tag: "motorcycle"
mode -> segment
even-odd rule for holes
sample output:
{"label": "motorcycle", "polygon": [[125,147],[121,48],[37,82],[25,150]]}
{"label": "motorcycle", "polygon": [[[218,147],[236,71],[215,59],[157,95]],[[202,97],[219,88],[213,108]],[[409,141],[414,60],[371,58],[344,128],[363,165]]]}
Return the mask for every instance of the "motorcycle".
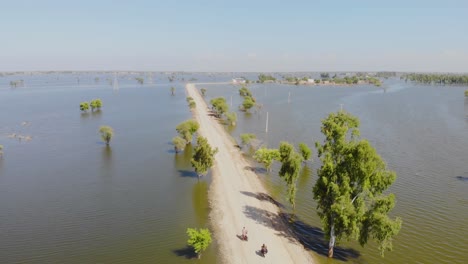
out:
{"label": "motorcycle", "polygon": [[248,236],[246,235],[241,235],[241,240],[246,241],[248,241]]}
{"label": "motorcycle", "polygon": [[260,251],[260,252],[263,258],[264,257],[266,257],[264,256],[268,253],[268,249],[266,247],[262,247]]}

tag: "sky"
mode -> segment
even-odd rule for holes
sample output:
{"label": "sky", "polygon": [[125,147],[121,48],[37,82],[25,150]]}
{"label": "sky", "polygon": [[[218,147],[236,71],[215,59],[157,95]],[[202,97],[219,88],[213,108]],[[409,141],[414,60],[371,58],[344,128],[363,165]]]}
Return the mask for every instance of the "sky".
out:
{"label": "sky", "polygon": [[196,0],[146,1],[140,0],[124,1],[116,0],[44,1],[0,0],[0,71],[67,70],[103,70],[237,72],[308,71],[404,71],[427,72],[468,72],[468,0],[423,1],[418,0],[368,1],[361,0],[325,1],[302,0],[276,1],[250,0],[214,1]]}

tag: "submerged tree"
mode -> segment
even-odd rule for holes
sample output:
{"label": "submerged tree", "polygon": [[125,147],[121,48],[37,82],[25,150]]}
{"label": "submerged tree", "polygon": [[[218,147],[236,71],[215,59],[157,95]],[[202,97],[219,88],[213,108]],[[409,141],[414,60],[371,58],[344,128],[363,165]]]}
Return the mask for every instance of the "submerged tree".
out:
{"label": "submerged tree", "polygon": [[3,155],[3,147],[4,149],[3,145],[0,145],[0,157],[4,156]]}
{"label": "submerged tree", "polygon": [[207,229],[203,229],[203,228],[196,230],[198,229],[192,228],[188,228],[186,232],[189,238],[187,242],[189,246],[191,246],[194,250],[197,255],[198,258],[201,258],[201,252],[205,250],[211,244],[212,240],[210,231]]}
{"label": "submerged tree", "polygon": [[211,100],[210,103],[217,116],[220,117],[229,110],[229,106],[227,104],[225,98],[221,97],[218,97]]}
{"label": "submerged tree", "polygon": [[207,95],[206,94],[206,90],[207,91],[205,88],[201,88],[202,97],[203,96]]}
{"label": "submerged tree", "polygon": [[270,171],[271,166],[274,160],[279,160],[280,156],[278,149],[270,149],[262,147],[255,152],[253,157],[257,162],[262,163],[267,171]]}
{"label": "submerged tree", "polygon": [[176,130],[179,134],[181,138],[185,140],[187,145],[188,144],[191,143],[193,135],[198,131],[199,127],[199,126],[198,122],[192,119],[191,119],[183,122],[178,125],[177,124]]}
{"label": "submerged tree", "polygon": [[90,103],[91,109],[92,111],[96,110],[100,110],[101,106],[102,108],[102,103],[101,99],[93,99],[93,101],[92,99]]}
{"label": "submerged tree", "polygon": [[468,90],[465,90],[464,95],[465,93],[465,97],[468,97]]}
{"label": "submerged tree", "polygon": [[183,151],[187,143],[186,142],[184,139],[178,136],[173,138],[172,142],[174,145],[175,152],[178,153],[179,151]]}
{"label": "submerged tree", "polygon": [[298,147],[299,149],[299,151],[304,161],[305,161],[309,160],[312,153],[311,149],[306,145],[308,144],[303,143],[299,143]]}
{"label": "submerged tree", "polygon": [[171,89],[171,95],[174,96],[175,94],[175,92],[176,88],[172,86]]}
{"label": "submerged tree", "polygon": [[279,149],[279,159],[282,164],[279,172],[279,176],[284,180],[287,186],[287,199],[291,204],[294,209],[295,207],[296,184],[299,174],[301,167],[302,158],[294,149],[293,145],[287,142],[281,142]]}
{"label": "submerged tree", "polygon": [[333,250],[336,243],[343,239],[356,239],[363,247],[367,242],[369,238],[374,238],[379,244],[380,251],[383,256],[385,250],[392,250],[392,237],[399,232],[402,222],[400,218],[392,219],[387,215],[396,203],[394,194],[384,195],[383,192],[396,180],[396,174],[392,171],[387,170],[385,163],[368,141],[359,138],[359,120],[345,111],[341,111],[336,113],[332,113],[322,121],[321,132],[326,136],[323,144],[316,143],[318,154],[323,164],[318,171],[318,180],[313,188],[314,198],[317,202],[317,212],[322,222],[324,232],[329,241],[328,257],[333,257]]}
{"label": "submerged tree", "polygon": [[256,135],[251,133],[245,133],[240,135],[241,141],[243,145],[248,145],[250,144],[252,140],[256,138]]}
{"label": "submerged tree", "polygon": [[89,110],[89,103],[87,102],[81,102],[79,108],[80,106],[80,110],[83,112],[87,112],[85,111]]}
{"label": "submerged tree", "polygon": [[212,167],[214,163],[214,156],[218,151],[217,149],[213,149],[209,144],[206,138],[199,136],[197,139],[197,146],[195,147],[193,156],[191,160],[191,163],[197,173],[198,176],[205,174],[208,170],[208,169]]}
{"label": "submerged tree", "polygon": [[237,114],[234,112],[230,112],[226,114],[227,120],[230,125],[235,126],[237,121]]}
{"label": "submerged tree", "polygon": [[244,99],[244,100],[242,104],[242,110],[246,111],[250,110],[254,105],[255,107],[255,100],[254,98],[249,96],[245,96]]}
{"label": "submerged tree", "polygon": [[101,135],[102,140],[107,144],[105,145],[109,145],[109,144],[112,138],[114,133],[113,129],[109,126],[101,126],[99,130],[99,132]]}

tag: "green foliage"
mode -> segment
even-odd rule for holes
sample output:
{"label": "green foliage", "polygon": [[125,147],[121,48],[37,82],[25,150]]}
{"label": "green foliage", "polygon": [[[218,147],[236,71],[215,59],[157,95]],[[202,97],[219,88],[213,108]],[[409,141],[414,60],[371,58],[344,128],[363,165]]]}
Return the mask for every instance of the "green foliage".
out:
{"label": "green foliage", "polygon": [[322,79],[329,79],[330,77],[329,73],[321,73],[320,76]]}
{"label": "green foliage", "polygon": [[304,143],[299,143],[298,147],[299,149],[299,151],[304,161],[305,161],[309,160],[312,153],[311,149]]}
{"label": "green foliage", "polygon": [[192,119],[191,119],[183,122],[176,126],[176,130],[179,134],[181,138],[182,138],[186,141],[186,145],[187,144],[191,143],[193,135],[198,131],[199,127],[199,126],[198,122]]}
{"label": "green foliage", "polygon": [[207,95],[206,94],[206,90],[207,91],[205,88],[201,88],[202,97],[203,96]]}
{"label": "green foliage", "polygon": [[279,150],[275,149],[269,149],[262,147],[255,152],[253,158],[258,162],[263,164],[268,171],[269,171],[274,160],[279,160],[280,156]]}
{"label": "green foliage", "polygon": [[80,109],[81,111],[86,112],[88,109],[89,111],[89,103],[87,102],[81,102],[80,105]]}
{"label": "green foliage", "polygon": [[197,146],[195,147],[193,156],[191,160],[191,163],[198,175],[201,175],[207,172],[207,170],[213,166],[214,160],[214,156],[218,151],[217,149],[213,149],[209,144],[206,138],[199,136],[197,139]]}
{"label": "green foliage", "polygon": [[295,207],[296,185],[297,180],[301,167],[302,158],[294,149],[294,148],[290,143],[286,142],[281,142],[279,149],[279,159],[282,164],[279,172],[279,176],[284,180],[287,186],[287,198],[293,207]]}
{"label": "green foliage", "polygon": [[2,145],[0,145],[0,157],[3,156],[3,152],[4,146]]}
{"label": "green foliage", "polygon": [[100,110],[101,106],[102,108],[102,103],[101,99],[93,99],[92,101],[91,99],[90,106],[92,111],[96,110]]}
{"label": "green foliage", "polygon": [[142,85],[144,84],[144,78],[140,77],[136,77],[135,80],[137,80],[138,83]]}
{"label": "green foliage", "polygon": [[175,92],[176,88],[172,86],[170,89],[171,89],[171,95],[174,96],[175,94]]}
{"label": "green foliage", "polygon": [[466,98],[467,96],[468,98],[468,90],[465,90],[464,94]]}
{"label": "green foliage", "polygon": [[266,81],[271,82],[275,82],[276,80],[276,78],[275,78],[270,75],[260,74],[258,77],[259,82],[261,83],[268,82]]}
{"label": "green foliage", "polygon": [[229,110],[229,106],[228,106],[224,97],[218,97],[211,100],[210,103],[211,104],[213,109],[218,117],[222,116],[225,113]]}
{"label": "green foliage", "polygon": [[256,138],[256,135],[251,133],[245,133],[240,135],[241,141],[243,145],[247,145],[251,143],[251,139],[252,140]]}
{"label": "green foliage", "polygon": [[251,97],[252,97],[252,92],[245,86],[243,86],[243,87],[239,89],[239,94],[244,97],[248,96]]}
{"label": "green foliage", "polygon": [[320,84],[321,80],[320,79],[316,79],[314,81],[316,84]]}
{"label": "green foliage", "polygon": [[114,134],[114,133],[113,129],[109,126],[101,126],[99,130],[99,132],[101,135],[102,140],[107,144],[105,145],[109,145],[110,142]]}
{"label": "green foliage", "polygon": [[229,123],[229,124],[233,126],[236,125],[237,119],[237,114],[234,112],[230,112],[226,114],[227,120]]}
{"label": "green foliage", "polygon": [[208,229],[204,229],[202,228],[197,230],[196,228],[187,228],[187,234],[189,238],[187,242],[189,246],[193,247],[194,251],[198,254],[199,258],[201,256],[201,252],[205,250],[209,246],[212,241],[211,234],[209,230]]}
{"label": "green foliage", "polygon": [[457,74],[419,74],[411,73],[413,74],[408,74],[404,76],[401,76],[412,81],[430,84],[441,84],[445,85],[446,84],[450,85],[451,84],[468,85],[468,74],[459,75]]}
{"label": "green foliage", "polygon": [[173,142],[176,153],[178,153],[180,151],[184,150],[185,147],[187,143],[184,139],[178,136],[172,139],[172,144]]}
{"label": "green foliage", "polygon": [[186,99],[187,102],[189,103],[194,100],[192,97],[188,96]]}
{"label": "green foliage", "polygon": [[326,119],[322,120],[321,132],[326,136],[322,146],[317,142],[318,155],[322,161],[322,165],[318,172],[318,180],[313,188],[314,198],[317,202],[317,212],[322,221],[323,229],[330,242],[329,256],[333,256],[333,248],[336,240],[353,238],[359,241],[363,247],[370,237],[377,240],[382,256],[384,251],[392,249],[392,237],[398,233],[401,227],[401,219],[397,218],[393,220],[388,217],[387,213],[394,207],[396,197],[392,194],[384,196],[383,192],[396,180],[396,174],[392,171],[387,170],[385,163],[368,141],[359,138],[359,120],[345,111],[341,111],[337,113],[331,113]]}
{"label": "green foliage", "polygon": [[252,97],[246,96],[245,95],[244,100],[242,104],[242,110],[246,111],[250,110],[254,105],[255,107],[255,101]]}
{"label": "green foliage", "polygon": [[190,109],[194,109],[196,106],[196,105],[195,101],[190,101],[189,103],[189,107]]}

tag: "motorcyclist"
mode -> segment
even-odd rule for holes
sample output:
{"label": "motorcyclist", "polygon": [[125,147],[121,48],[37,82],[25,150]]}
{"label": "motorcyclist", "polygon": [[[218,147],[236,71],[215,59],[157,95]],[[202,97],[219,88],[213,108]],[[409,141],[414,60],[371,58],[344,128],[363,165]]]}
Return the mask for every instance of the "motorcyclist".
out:
{"label": "motorcyclist", "polygon": [[247,240],[247,234],[248,232],[246,228],[244,227],[243,226],[242,233],[242,238],[243,240]]}
{"label": "motorcyclist", "polygon": [[263,244],[261,248],[261,252],[264,257],[267,252],[268,254],[268,250],[265,244]]}

